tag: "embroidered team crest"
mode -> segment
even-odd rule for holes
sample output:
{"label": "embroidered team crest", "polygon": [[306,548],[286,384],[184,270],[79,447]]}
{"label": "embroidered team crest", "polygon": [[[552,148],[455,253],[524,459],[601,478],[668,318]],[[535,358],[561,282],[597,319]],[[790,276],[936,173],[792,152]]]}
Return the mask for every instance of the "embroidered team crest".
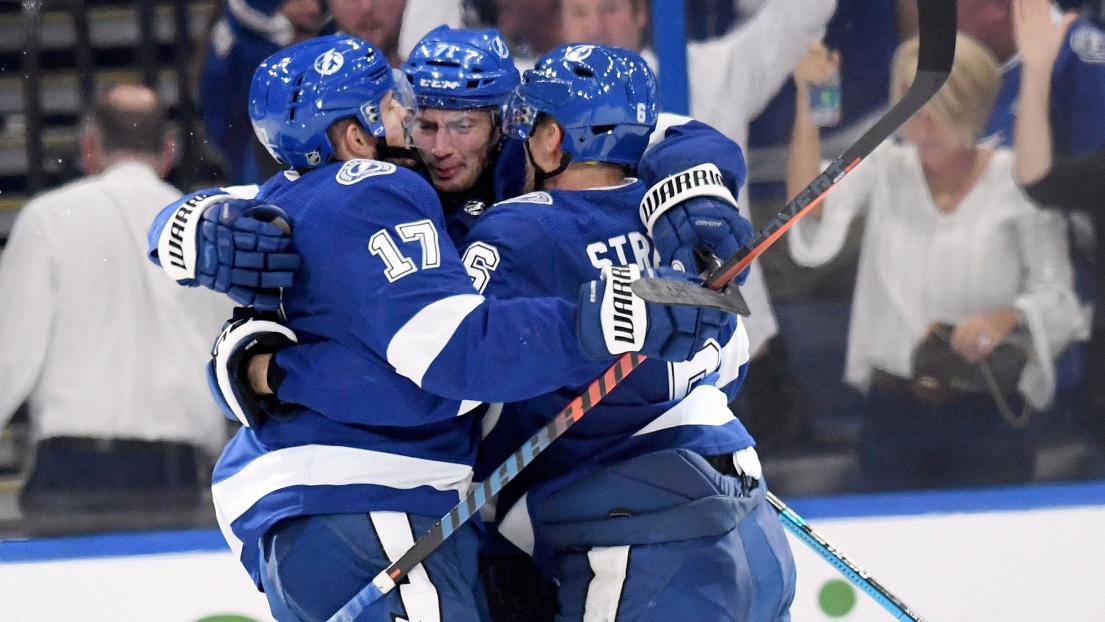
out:
{"label": "embroidered team crest", "polygon": [[369,177],[391,174],[397,169],[394,164],[372,160],[358,159],[348,161],[343,165],[336,175],[336,179],[340,184],[347,185],[351,185]]}
{"label": "embroidered team crest", "polygon": [[331,49],[317,57],[314,63],[314,69],[323,76],[331,75],[340,70],[344,63],[344,56],[335,49]]}
{"label": "embroidered team crest", "polygon": [[1095,28],[1087,25],[1083,25],[1075,30],[1071,36],[1070,43],[1072,49],[1080,59],[1087,63],[1100,64],[1105,63],[1105,34]]}
{"label": "embroidered team crest", "polygon": [[477,200],[469,200],[463,207],[463,212],[472,216],[480,216],[486,209],[486,205],[483,201]]}

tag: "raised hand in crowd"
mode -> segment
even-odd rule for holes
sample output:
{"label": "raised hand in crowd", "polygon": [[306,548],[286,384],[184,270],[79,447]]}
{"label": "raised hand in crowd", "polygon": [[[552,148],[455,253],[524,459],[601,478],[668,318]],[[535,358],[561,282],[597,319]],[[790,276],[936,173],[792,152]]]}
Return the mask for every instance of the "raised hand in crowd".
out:
{"label": "raised hand in crowd", "polygon": [[1015,0],[1013,4],[1014,32],[1023,63],[1020,101],[1018,107],[1018,120],[1014,136],[1016,159],[1015,167],[1018,183],[1029,184],[1041,179],[1052,166],[1052,140],[1049,117],[1049,103],[1053,68],[1066,36],[1068,30],[1077,17],[1074,13],[1065,15],[1057,22],[1053,20],[1049,0]]}

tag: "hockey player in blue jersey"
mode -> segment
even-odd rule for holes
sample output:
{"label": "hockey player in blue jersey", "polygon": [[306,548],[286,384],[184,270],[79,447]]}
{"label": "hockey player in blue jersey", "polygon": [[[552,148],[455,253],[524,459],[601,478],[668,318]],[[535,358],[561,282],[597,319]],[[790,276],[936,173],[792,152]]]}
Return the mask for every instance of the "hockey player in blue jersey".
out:
{"label": "hockey player in blue jersey", "polygon": [[[305,345],[277,355],[288,378],[278,386],[282,400],[298,404],[265,421],[243,393],[228,388],[233,414],[246,425],[229,444],[214,471],[213,495],[222,530],[282,621],[325,619],[456,502],[470,480],[478,429],[465,397],[494,402],[538,394],[572,377],[583,383],[595,357],[609,357],[615,317],[601,315],[602,300],[616,295],[613,278],[576,304],[550,298],[500,302],[477,295],[453,245],[440,243],[442,210],[431,188],[415,174],[374,159],[378,141],[401,131],[405,111],[396,100],[396,86],[379,50],[351,37],[324,37],[284,50],[261,65],[251,89],[251,114],[258,134],[276,157],[293,169],[266,182],[257,197],[289,206],[285,218],[303,262],[282,300],[289,329],[251,319],[230,324],[215,347],[214,384],[227,388],[242,369],[231,361],[265,346],[255,338],[269,330]],[[466,526],[410,576],[410,581],[359,619],[392,621],[393,617],[476,621],[482,608],[475,584],[475,526]],[[684,360],[727,325],[723,313],[645,305],[650,321],[642,350],[651,356]],[[164,213],[150,234],[154,253],[172,275],[188,282],[208,257],[196,256],[195,229],[218,226],[203,219],[205,195],[198,195]],[[320,393],[318,381],[337,377],[371,399],[345,401],[350,392]],[[296,354],[325,352],[326,367],[299,365]]]}
{"label": "hockey player in blue jersey", "polygon": [[[647,361],[588,415],[538,457],[498,498],[499,531],[532,555],[559,582],[559,620],[584,620],[600,602],[608,620],[786,620],[794,589],[794,566],[782,527],[767,502],[752,439],[725,406],[739,388],[748,358],[747,339],[740,325],[733,335],[724,335],[684,364]],[[635,53],[614,48],[575,45],[552,50],[529,72],[507,112],[508,133],[525,141],[530,160],[546,190],[493,206],[472,228],[464,257],[485,295],[507,298],[550,294],[570,298],[577,286],[613,262],[647,268],[654,259],[646,251],[649,228],[665,211],[685,209],[682,198],[666,193],[661,182],[646,196],[646,187],[624,173],[641,159],[641,169],[673,167],[679,143],[669,140],[644,155],[656,108],[655,82],[647,66]],[[546,396],[504,406],[493,423],[485,420],[478,477],[493,468],[582,389],[568,385]],[[732,199],[712,165],[702,165],[687,190],[698,195]],[[610,242],[623,236],[632,252],[620,258]],[[714,157],[725,157],[724,145],[698,144]]]}
{"label": "hockey player in blue jersey", "polygon": [[[667,620],[677,615],[694,620],[786,620],[794,586],[794,567],[782,528],[767,504],[751,437],[725,406],[739,387],[749,355],[743,326],[706,345],[692,361],[676,365],[647,361],[588,416],[541,454],[500,497],[501,531],[534,557],[560,584],[560,620],[583,619],[585,605],[594,598],[608,603],[610,620]],[[634,53],[597,46],[570,46],[551,51],[528,76],[507,116],[517,136],[526,140],[538,184],[548,189],[496,204],[473,225],[463,257],[476,286],[496,298],[555,295],[569,300],[604,268],[629,263],[633,269],[646,269],[659,259],[649,245],[648,229],[669,212],[685,211],[689,194],[735,203],[717,168],[702,164],[687,174],[679,136],[665,141],[641,160],[640,167],[656,176],[670,166],[684,175],[657,184],[646,201],[646,186],[624,174],[641,159],[656,120],[655,80],[648,68]],[[491,407],[483,426],[488,433],[480,449],[483,472],[494,468],[583,388],[568,381],[561,389],[536,399]],[[740,160],[740,149],[700,142],[698,148]],[[357,390],[331,377],[318,380],[336,391]],[[684,193],[668,192],[678,182],[684,182]],[[624,578],[620,582],[605,581],[607,572]],[[590,372],[599,376],[606,364],[597,364]]]}
{"label": "hockey player in blue jersey", "polygon": [[519,75],[512,57],[501,34],[496,29],[476,30],[451,29],[442,25],[424,36],[417,44],[402,68],[416,96],[418,109],[411,128],[411,140],[420,157],[421,166],[442,202],[450,235],[457,244],[461,243],[472,224],[490,204],[522,194],[525,181],[525,158],[521,142],[503,137],[499,127],[503,108],[519,82]]}

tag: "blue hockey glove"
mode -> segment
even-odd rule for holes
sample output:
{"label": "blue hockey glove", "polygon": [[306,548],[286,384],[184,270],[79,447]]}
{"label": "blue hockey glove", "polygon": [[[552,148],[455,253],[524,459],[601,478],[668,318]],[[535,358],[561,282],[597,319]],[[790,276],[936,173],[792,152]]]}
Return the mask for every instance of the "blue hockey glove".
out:
{"label": "blue hockey glove", "polygon": [[258,428],[265,422],[276,400],[275,396],[259,396],[251,388],[248,376],[248,366],[251,358],[259,354],[274,353],[298,341],[294,331],[274,321],[262,319],[262,315],[250,309],[237,308],[233,318],[226,323],[212,350],[212,358],[207,367],[207,378],[210,391],[226,417],[247,427]]}
{"label": "blue hockey glove", "polygon": [[[648,229],[663,263],[679,270],[698,273],[714,269],[720,263],[712,262],[702,265],[696,259],[696,250],[711,254],[719,261],[724,261],[734,254],[753,237],[754,231],[750,222],[741,216],[736,206],[736,201],[716,167],[711,164],[703,164],[664,179],[649,190],[640,207],[641,219]],[[748,272],[744,270],[736,279],[738,284],[743,284]]]}
{"label": "blue hockey glove", "polygon": [[[651,357],[673,362],[688,361],[703,347],[707,340],[716,339],[723,328],[736,321],[736,316],[722,311],[682,305],[668,305],[647,302],[632,293],[631,282],[643,276],[638,266],[630,265],[603,269],[603,280],[585,283],[581,289],[577,332],[581,347],[588,356],[595,359],[604,359],[627,352],[636,351]],[[643,275],[697,282],[691,275],[668,268],[661,268]]]}
{"label": "blue hockey glove", "polygon": [[222,193],[210,194],[198,193],[182,200],[160,236],[158,254],[162,265],[171,277],[186,285],[202,285],[217,292],[226,293],[238,303],[266,311],[279,309],[280,288],[290,286],[301,259],[292,249],[288,217],[281,209],[255,200],[237,199]]}

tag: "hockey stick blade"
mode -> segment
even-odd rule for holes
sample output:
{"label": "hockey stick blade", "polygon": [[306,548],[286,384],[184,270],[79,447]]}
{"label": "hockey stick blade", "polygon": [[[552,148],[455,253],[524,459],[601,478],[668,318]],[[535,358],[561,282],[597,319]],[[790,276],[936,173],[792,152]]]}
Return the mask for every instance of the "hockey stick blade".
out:
{"label": "hockey stick blade", "polygon": [[[946,81],[954,58],[956,27],[956,0],[918,0],[918,24],[920,43],[917,75],[913,83],[901,100],[848,150],[743,247],[712,273],[704,285],[712,290],[721,289],[791,226],[795,220],[814,206],[825,193],[929,100]],[[609,369],[527,441],[480,485],[476,487],[402,556],[381,572],[327,622],[348,622],[355,619],[366,606],[380,599],[459,527],[472,516],[554,440],[560,436],[647,358],[637,353],[628,353],[621,356]],[[922,622],[918,617],[900,619]]]}
{"label": "hockey stick blade", "polygon": [[631,289],[636,296],[647,301],[668,305],[679,305],[715,309],[744,316],[750,315],[749,307],[737,287],[733,285],[718,291],[710,290],[688,282],[661,278],[647,277],[638,279],[632,282]]}

